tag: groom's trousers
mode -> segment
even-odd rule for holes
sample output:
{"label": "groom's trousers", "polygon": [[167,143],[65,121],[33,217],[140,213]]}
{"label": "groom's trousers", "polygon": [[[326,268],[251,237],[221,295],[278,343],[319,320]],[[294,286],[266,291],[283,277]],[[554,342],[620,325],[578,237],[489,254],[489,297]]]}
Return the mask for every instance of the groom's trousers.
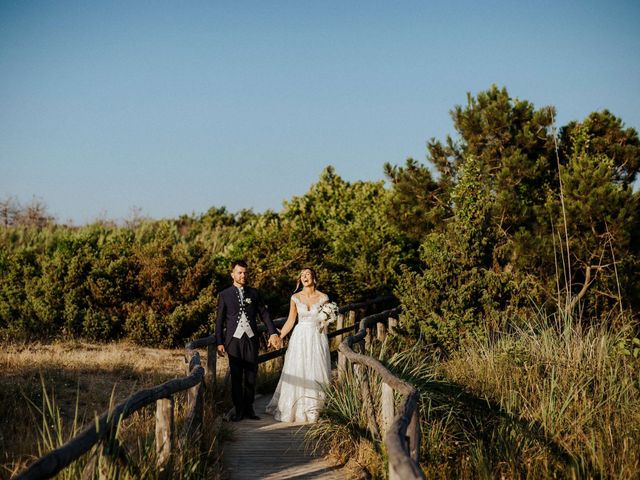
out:
{"label": "groom's trousers", "polygon": [[236,413],[240,415],[247,414],[253,414],[253,404],[255,396],[255,385],[258,367],[257,360],[258,355],[259,343],[257,335],[250,339],[245,333],[240,339],[232,338],[226,349],[229,357],[229,362],[232,387],[232,399]]}

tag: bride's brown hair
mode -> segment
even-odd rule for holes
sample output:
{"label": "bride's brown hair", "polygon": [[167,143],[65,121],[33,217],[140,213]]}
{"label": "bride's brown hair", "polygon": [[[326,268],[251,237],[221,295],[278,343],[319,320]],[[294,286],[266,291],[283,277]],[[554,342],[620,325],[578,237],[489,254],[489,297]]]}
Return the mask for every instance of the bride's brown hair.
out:
{"label": "bride's brown hair", "polygon": [[317,277],[316,273],[314,269],[310,267],[305,267],[301,269],[297,279],[296,289],[295,287],[294,293],[298,292],[300,290],[301,280],[301,274],[306,270],[308,270],[311,274],[314,286],[317,286]]}

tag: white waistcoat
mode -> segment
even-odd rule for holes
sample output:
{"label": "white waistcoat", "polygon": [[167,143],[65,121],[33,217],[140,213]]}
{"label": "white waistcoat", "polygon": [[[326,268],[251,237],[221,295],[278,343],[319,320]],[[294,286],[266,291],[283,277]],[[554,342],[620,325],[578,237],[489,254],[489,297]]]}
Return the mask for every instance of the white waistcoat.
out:
{"label": "white waistcoat", "polygon": [[233,335],[234,338],[241,338],[243,334],[247,334],[248,337],[251,338],[255,335],[250,325],[246,315],[244,299],[243,292],[243,288],[237,288],[237,292],[239,301],[240,309],[238,324],[236,329]]}

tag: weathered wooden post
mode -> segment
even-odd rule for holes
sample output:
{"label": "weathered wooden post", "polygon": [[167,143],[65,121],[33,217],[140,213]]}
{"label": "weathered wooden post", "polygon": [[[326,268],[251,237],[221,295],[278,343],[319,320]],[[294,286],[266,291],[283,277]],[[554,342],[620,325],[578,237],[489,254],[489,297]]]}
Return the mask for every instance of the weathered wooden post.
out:
{"label": "weathered wooden post", "polygon": [[[202,437],[203,411],[204,409],[204,381],[202,381],[187,390],[187,417],[183,429],[183,434],[187,443],[191,446],[199,444]],[[189,352],[190,357],[187,367],[187,374],[190,374],[194,368],[200,368],[200,359],[199,352]]]}
{"label": "weathered wooden post", "polygon": [[409,424],[407,430],[408,443],[409,447],[409,452],[412,458],[415,462],[419,464],[420,448],[420,432],[419,409],[419,405],[416,405],[415,410],[414,410]]}
{"label": "weathered wooden post", "polygon": [[383,322],[379,322],[378,324],[377,322],[377,339],[382,342],[385,340],[386,336],[386,327]]}
{"label": "weathered wooden post", "polygon": [[388,331],[390,334],[395,332],[396,329],[398,324],[398,320],[394,318],[390,317],[388,320]]}
{"label": "weathered wooden post", "polygon": [[200,440],[202,436],[203,410],[203,384],[201,382],[188,390],[187,395],[187,408],[189,413],[185,425],[185,436],[188,442],[194,447]]}
{"label": "weathered wooden post", "polygon": [[382,419],[384,434],[390,429],[395,414],[394,397],[394,389],[383,380],[381,387],[381,409]]}
{"label": "weathered wooden post", "polygon": [[[346,357],[342,352],[338,351],[338,379],[343,380],[346,374],[349,367],[348,361]],[[351,310],[347,313],[346,320],[347,318],[347,326],[355,324],[355,311]],[[345,321],[345,317],[342,315],[343,322]]]}
{"label": "weathered wooden post", "polygon": [[367,425],[374,438],[380,438],[380,434],[376,418],[372,395],[370,388],[368,372],[366,366],[358,364],[353,365],[355,375],[361,388],[361,397],[364,404],[367,421]]}
{"label": "weathered wooden post", "polygon": [[354,310],[349,310],[349,320],[348,325],[355,325],[356,323],[356,311]]}
{"label": "weathered wooden post", "polygon": [[[359,331],[359,327],[357,314],[355,310],[350,310],[348,313],[348,326],[353,326],[353,331],[352,335]],[[357,343],[352,346],[352,350],[355,352],[361,352],[362,348],[361,343]]]}
{"label": "weathered wooden post", "polygon": [[[340,330],[345,327],[344,323],[345,319],[344,314],[338,314],[336,322],[336,330]],[[342,341],[345,335],[341,334],[337,336],[337,344],[339,345]]]}
{"label": "weathered wooden post", "polygon": [[338,351],[338,377],[339,381],[343,381],[345,377],[347,372],[348,361],[345,355],[340,351]]}
{"label": "weathered wooden post", "polygon": [[372,335],[371,332],[371,328],[366,328],[366,333],[364,345],[365,345],[365,352],[362,353],[370,352],[369,351],[371,347],[371,339]]}
{"label": "weathered wooden post", "polygon": [[388,475],[389,480],[403,480],[403,479],[400,473],[396,471],[392,462],[389,462],[389,477]]}
{"label": "weathered wooden post", "polygon": [[155,433],[155,440],[157,459],[157,466],[160,478],[165,479],[170,477],[172,461],[172,452],[174,444],[174,402],[173,397],[165,399],[161,399],[156,402]]}

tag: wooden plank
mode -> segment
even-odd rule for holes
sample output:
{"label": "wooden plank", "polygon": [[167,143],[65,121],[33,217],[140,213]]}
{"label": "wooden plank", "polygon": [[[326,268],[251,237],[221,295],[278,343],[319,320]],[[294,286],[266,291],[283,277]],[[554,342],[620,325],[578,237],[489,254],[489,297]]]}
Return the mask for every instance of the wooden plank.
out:
{"label": "wooden plank", "polygon": [[274,480],[300,478],[314,478],[331,480],[345,478],[344,473],[341,474],[340,469],[326,460],[313,455],[304,449],[304,436],[308,428],[309,424],[276,422],[270,415],[263,412],[271,396],[259,396],[254,405],[261,420],[251,420],[245,419],[239,422],[227,424],[233,429],[233,441],[228,441],[223,444],[223,460],[229,480],[262,479]]}

